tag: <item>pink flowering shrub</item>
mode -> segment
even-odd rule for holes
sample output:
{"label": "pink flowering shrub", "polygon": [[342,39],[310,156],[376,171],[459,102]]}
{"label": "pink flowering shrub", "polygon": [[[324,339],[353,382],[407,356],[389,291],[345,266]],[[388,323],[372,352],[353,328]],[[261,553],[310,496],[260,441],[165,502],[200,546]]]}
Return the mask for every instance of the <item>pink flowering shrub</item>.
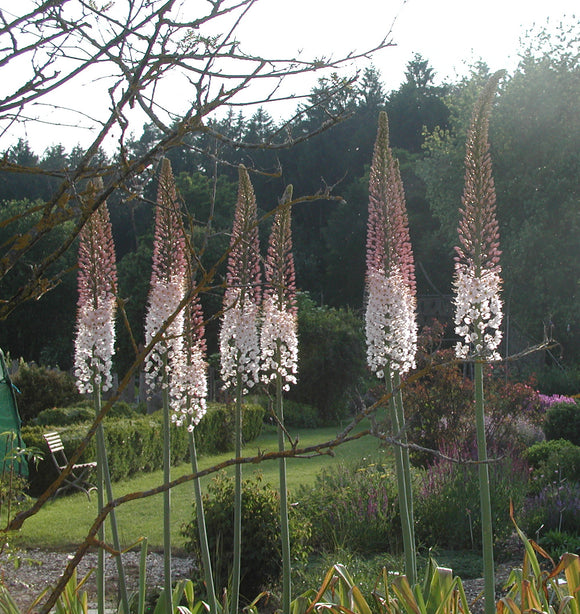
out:
{"label": "pink flowering shrub", "polygon": [[[443,327],[437,321],[430,326],[424,327],[418,341],[417,369],[429,368],[425,375],[403,387],[403,397],[409,429],[409,440],[426,448],[439,450],[450,445],[471,445],[475,437],[473,421],[473,381],[464,374],[462,367],[453,361],[453,349],[439,349],[443,335]],[[541,427],[543,415],[533,381],[519,382],[506,379],[503,371],[489,365],[485,381],[486,415],[486,433],[491,445],[504,446],[521,450],[534,441],[528,439],[542,439]],[[428,452],[412,451],[411,456],[415,465],[426,466],[433,462],[433,455]]]}

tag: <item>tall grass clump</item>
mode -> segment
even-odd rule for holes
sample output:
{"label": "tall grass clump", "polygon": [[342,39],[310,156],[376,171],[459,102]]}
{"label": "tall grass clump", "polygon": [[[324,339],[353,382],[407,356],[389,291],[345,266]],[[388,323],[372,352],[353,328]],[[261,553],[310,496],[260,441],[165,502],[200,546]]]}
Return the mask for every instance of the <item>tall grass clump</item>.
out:
{"label": "tall grass clump", "polygon": [[395,554],[402,551],[401,523],[398,503],[396,474],[392,463],[379,460],[372,462],[366,459],[361,459],[355,462],[338,464],[317,474],[314,486],[299,488],[294,497],[297,511],[312,524],[312,547],[319,552],[343,549],[363,553],[386,552]]}
{"label": "tall grass clump", "polygon": [[[418,484],[416,512],[418,540],[431,546],[454,550],[469,549],[480,550],[482,546],[481,504],[479,495],[478,468],[477,464],[438,459],[426,469]],[[512,525],[509,515],[510,499],[518,512],[522,509],[528,485],[528,465],[519,459],[518,455],[501,450],[496,452],[502,459],[489,465],[491,515],[494,529],[493,537],[495,541],[505,538],[512,532]],[[473,460],[478,457],[475,449],[467,452],[451,445],[445,451],[446,456],[453,459]]]}

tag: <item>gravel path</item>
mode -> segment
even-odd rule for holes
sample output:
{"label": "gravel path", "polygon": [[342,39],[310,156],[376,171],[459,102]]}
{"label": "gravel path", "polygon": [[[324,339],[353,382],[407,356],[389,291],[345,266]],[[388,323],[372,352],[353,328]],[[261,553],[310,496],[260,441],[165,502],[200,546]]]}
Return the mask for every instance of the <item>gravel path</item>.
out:
{"label": "gravel path", "polygon": [[[0,554],[0,580],[8,590],[23,612],[27,612],[37,596],[48,587],[54,586],[65,568],[72,553],[47,551],[35,549],[22,553],[22,562],[19,569],[15,569],[13,563],[7,560],[6,554]],[[148,589],[163,586],[163,555],[149,551],[147,559],[147,569]],[[136,591],[138,584],[140,553],[136,551],[123,554],[129,592]],[[192,577],[195,572],[193,558],[173,556],[172,561],[173,576],[174,580]],[[469,602],[473,602],[483,589],[483,579],[463,580],[464,586]],[[115,594],[117,576],[115,562],[107,556],[106,578],[108,594]],[[84,557],[78,568],[78,577],[81,578],[97,565],[97,554],[92,552]],[[499,589],[505,580],[513,564],[498,565],[496,580]],[[92,573],[86,586],[89,596],[89,603],[94,605],[96,598],[95,573]],[[472,607],[471,614],[480,614],[483,610],[483,602],[480,598]]]}
{"label": "gravel path", "polygon": [[[16,570],[12,561],[8,560],[5,554],[0,554],[0,580],[24,613],[25,613],[39,594],[45,589],[55,585],[73,554],[72,552],[53,552],[35,549],[22,553],[20,567]],[[149,551],[147,558],[147,572],[148,588],[161,587],[163,583],[163,555]],[[138,589],[140,551],[124,553],[123,558],[129,593]],[[174,580],[193,577],[193,558],[172,556],[172,567]],[[117,583],[117,575],[115,561],[107,556],[106,565],[106,585],[108,594],[115,594]],[[97,569],[97,554],[92,552],[86,555],[77,568],[78,578],[82,578],[91,570]],[[92,572],[86,585],[90,604],[95,603],[96,595],[95,573]]]}

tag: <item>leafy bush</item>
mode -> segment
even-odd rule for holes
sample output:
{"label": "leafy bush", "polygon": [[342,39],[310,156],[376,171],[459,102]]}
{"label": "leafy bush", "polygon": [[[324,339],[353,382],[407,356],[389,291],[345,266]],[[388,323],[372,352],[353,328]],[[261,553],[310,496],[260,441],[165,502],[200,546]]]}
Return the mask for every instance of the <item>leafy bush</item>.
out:
{"label": "leafy bush", "polygon": [[576,445],[580,445],[580,406],[574,402],[563,402],[553,404],[547,411],[543,427],[547,440],[560,439],[565,439]]}
{"label": "leafy bush", "polygon": [[[475,436],[473,413],[473,382],[455,362],[453,349],[440,349],[444,328],[436,321],[430,326],[424,328],[418,340],[417,370],[427,370],[423,376],[404,385],[402,391],[410,441],[430,450],[441,450],[451,442],[458,447],[468,446]],[[535,390],[530,383],[515,382],[507,379],[503,370],[489,366],[485,378],[486,420],[486,436],[489,443],[497,448],[506,447],[522,449],[541,436],[540,426],[543,415]],[[433,454],[427,451],[411,451],[411,460],[417,466],[426,467],[433,461]]]}
{"label": "leafy bush", "polygon": [[546,366],[536,374],[539,390],[546,395],[563,394],[571,395],[578,393],[580,385],[580,364],[563,369],[559,366]]}
{"label": "leafy bush", "polygon": [[138,411],[136,407],[124,401],[118,401],[110,409],[107,414],[107,418],[129,418],[133,417],[142,413],[143,412]]}
{"label": "leafy bush", "polygon": [[76,406],[47,408],[43,410],[39,413],[34,421],[36,425],[43,426],[51,425],[54,426],[61,426],[88,421],[95,417],[95,411],[89,404]]}
{"label": "leafy bush", "polygon": [[580,535],[557,530],[550,530],[542,534],[539,540],[539,545],[547,551],[554,560],[558,560],[564,553],[568,552],[578,554],[580,555]]}
{"label": "leafy bush", "polygon": [[544,414],[555,404],[562,403],[575,403],[574,399],[560,394],[554,394],[550,395],[538,394],[538,399],[541,407]]}
{"label": "leafy bush", "polygon": [[[195,429],[197,454],[226,452],[234,449],[235,421],[234,406],[215,403],[209,403],[207,413]],[[260,435],[263,423],[264,410],[259,404],[242,404],[242,437],[244,442],[252,441]]]}
{"label": "leafy bush", "polygon": [[507,446],[521,450],[530,445],[530,437],[535,437],[536,441],[543,438],[541,428],[545,413],[536,390],[532,385],[535,381],[527,382],[513,381],[506,377],[505,368],[488,364],[485,382],[486,423],[486,431],[487,439],[497,447]]}
{"label": "leafy bush", "polygon": [[580,482],[580,446],[577,446],[566,440],[560,439],[537,443],[524,452],[524,459],[528,461],[532,469],[529,492],[536,495],[548,484],[565,480],[572,482]]}
{"label": "leafy bush", "polygon": [[536,496],[528,498],[524,507],[522,526],[528,534],[533,535],[541,529],[546,531],[551,530],[566,531],[578,535],[580,524],[580,484],[565,481],[546,485]]}
{"label": "leafy bush", "polygon": [[[260,474],[243,480],[242,509],[242,540],[240,593],[251,600],[265,587],[278,581],[281,571],[280,506],[278,493],[267,484],[262,482]],[[232,568],[233,552],[234,480],[221,472],[208,486],[203,501],[210,552],[213,553],[212,567],[218,591],[227,587]],[[308,554],[307,544],[310,534],[309,525],[301,518],[299,522],[292,507],[289,513],[291,553],[296,560],[304,560]],[[185,547],[200,560],[199,532],[194,504],[193,520],[182,529],[187,542]]]}
{"label": "leafy bush", "polygon": [[398,506],[396,480],[391,463],[375,462],[362,459],[358,462],[351,464],[339,464],[321,472],[312,487],[301,487],[296,494],[299,513],[312,524],[312,545],[317,551],[332,550],[339,548],[368,553],[383,551],[394,553],[400,551],[402,543],[400,519]]}
{"label": "leafy bush", "polygon": [[[424,474],[415,502],[415,512],[417,539],[421,542],[434,546],[452,549],[481,548],[480,496],[477,464],[461,464],[441,459],[429,467]],[[513,455],[507,454],[499,461],[490,463],[489,467],[491,490],[492,518],[495,538],[499,539],[511,533],[513,527],[509,515],[510,499],[516,510],[521,509],[526,491],[528,475],[527,467]],[[465,458],[459,449],[446,450],[447,455],[452,458]]]}
{"label": "leafy bush", "polygon": [[522,456],[528,463],[532,469],[538,469],[542,463],[546,462],[551,457],[556,454],[558,454],[567,448],[575,448],[574,444],[564,439],[555,439],[547,441],[538,442],[529,447],[528,449],[523,452]]}
{"label": "leafy bush", "polygon": [[14,384],[19,390],[21,394],[17,396],[19,411],[23,423],[28,423],[44,409],[55,407],[65,407],[82,401],[82,397],[77,390],[74,380],[68,373],[59,370],[47,368],[21,362],[18,370],[12,378]]}
{"label": "leafy bush", "polygon": [[284,399],[284,421],[286,426],[302,428],[317,428],[322,426],[322,421],[315,407],[309,404],[296,402],[289,399]]}
{"label": "leafy bush", "polygon": [[[459,367],[454,364],[444,365],[452,356],[452,350],[437,353],[442,365],[429,371],[426,375],[403,388],[403,399],[407,420],[409,441],[433,450],[438,450],[445,446],[446,441],[462,442],[471,437],[472,426],[469,417],[472,405],[473,393],[472,383],[464,378]],[[425,467],[432,462],[433,456],[430,452],[411,451],[411,459],[414,465]],[[418,368],[424,366],[418,362]]]}
{"label": "leafy bush", "polygon": [[298,332],[300,348],[298,370],[298,383],[288,392],[288,398],[294,401],[315,406],[323,423],[332,423],[347,413],[350,403],[350,395],[354,392],[364,376],[366,367],[365,348],[362,330],[362,321],[352,311],[317,306],[307,295],[301,294],[298,299]]}
{"label": "leafy bush", "polygon": [[[310,428],[317,428],[323,426],[317,410],[314,406],[284,398],[283,406],[285,426],[289,427]],[[272,399],[265,395],[254,399],[265,409],[264,420],[269,423],[275,424],[275,420],[273,416]]]}

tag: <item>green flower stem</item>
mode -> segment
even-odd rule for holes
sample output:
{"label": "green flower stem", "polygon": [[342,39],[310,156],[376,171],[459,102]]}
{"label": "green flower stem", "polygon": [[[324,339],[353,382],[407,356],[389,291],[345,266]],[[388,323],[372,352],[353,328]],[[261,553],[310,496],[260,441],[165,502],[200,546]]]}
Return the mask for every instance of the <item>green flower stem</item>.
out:
{"label": "green flower stem", "polygon": [[[97,430],[97,446],[102,448],[101,458],[103,463],[104,477],[107,494],[107,501],[110,502],[114,500],[108,462],[108,457],[106,451],[103,426],[100,424]],[[123,608],[123,612],[129,613],[129,601],[124,570],[121,554],[115,556],[117,571],[119,597]],[[115,510],[113,509],[109,515],[111,526],[111,531],[113,546],[116,552],[121,552],[121,547]]]}
{"label": "green flower stem", "polygon": [[[97,608],[98,614],[105,614],[105,564],[104,549],[99,546],[97,556],[97,575],[96,579],[97,597]],[[97,446],[97,504],[99,512],[104,508],[104,470],[102,460],[100,457],[100,446]],[[98,529],[98,538],[101,543],[105,543],[105,526],[103,522]],[[95,393],[95,397],[100,396]]]}
{"label": "green flower stem", "polygon": [[[409,579],[412,587],[417,578],[416,544],[414,526],[414,514],[413,493],[409,451],[408,447],[402,447],[402,452],[403,470],[407,500],[407,507],[409,522],[411,550],[413,560],[412,567],[412,573]],[[404,409],[402,395],[400,373],[394,370],[393,376],[394,388],[394,400],[398,418],[399,432],[401,433],[400,440],[403,444],[407,444],[407,435],[405,425]]]}
{"label": "green flower stem", "polygon": [[479,470],[483,553],[485,614],[495,614],[495,586],[491,502],[487,448],[485,430],[484,400],[483,383],[483,364],[478,360],[475,364],[475,402],[476,424]]}
{"label": "green flower stem", "polygon": [[[279,460],[279,481],[280,503],[281,538],[283,570],[282,603],[282,614],[290,614],[291,592],[291,570],[290,547],[289,526],[286,469],[286,459],[282,456]],[[285,434],[282,427],[284,423],[283,408],[282,379],[279,373],[276,378],[276,414],[278,418],[278,448],[280,452],[284,452],[285,446]]]}
{"label": "green flower stem", "polygon": [[[412,587],[415,583],[416,579],[415,564],[414,545],[412,539],[412,533],[409,514],[408,503],[407,489],[404,471],[403,448],[398,445],[394,445],[394,451],[397,477],[398,495],[400,513],[405,557],[405,569],[407,577]],[[393,392],[392,375],[389,369],[385,378],[386,386],[386,391],[390,395],[389,404],[391,416],[393,436],[397,436],[401,432],[396,404]]]}
{"label": "green flower stem", "polygon": [[[239,599],[241,567],[241,541],[242,519],[242,464],[236,464],[235,469],[234,514],[234,533],[233,556],[232,587],[232,591],[230,607],[231,614],[236,614],[238,609]],[[238,373],[236,387],[235,424],[235,454],[236,458],[240,458],[242,454],[242,385],[241,374]]]}
{"label": "green flower stem", "polygon": [[[97,428],[96,438],[97,444],[97,467],[102,469],[100,478],[104,483],[107,490],[107,499],[109,502],[113,500],[113,487],[111,483],[111,474],[109,470],[109,460],[107,456],[107,448],[105,444],[105,431],[101,422]],[[127,585],[125,581],[125,571],[123,567],[123,562],[120,554],[115,558],[117,565],[117,575],[119,579],[119,595],[125,612],[129,612],[129,597],[127,591]],[[113,547],[117,552],[121,552],[121,543],[119,539],[119,534],[115,510],[112,510],[109,516],[111,523],[111,534],[113,538]],[[93,404],[95,408],[95,414],[98,416],[101,412],[101,389],[93,378]],[[99,551],[98,561],[103,564],[102,571],[101,585],[103,592],[103,608],[104,606],[105,584],[105,566],[104,553],[101,547]],[[103,491],[99,488],[99,514],[103,508],[101,504],[104,497]],[[104,528],[104,523],[100,526],[103,532],[103,542],[105,537]],[[99,480],[99,486],[101,488],[102,484]],[[101,568],[98,568],[99,574],[101,573]]]}
{"label": "green flower stem", "polygon": [[[171,553],[171,528],[170,524],[171,516],[171,504],[170,489],[168,488],[164,491],[163,506],[163,515],[164,523],[163,527],[164,559],[164,585],[166,613],[169,614],[173,613],[172,594]],[[163,409],[164,431],[163,466],[164,483],[167,487],[171,480],[170,462],[171,464],[170,431],[170,427],[171,423],[169,409],[169,395],[167,367],[167,358],[165,358],[163,381]]]}
{"label": "green flower stem", "polygon": [[[196,504],[197,523],[198,523],[202,557],[207,595],[211,614],[217,614],[218,610],[210,555],[208,542],[200,479],[196,478],[194,481],[194,489]],[[190,451],[192,470],[195,475],[198,471],[198,467],[195,440],[195,434],[192,430],[190,441]]]}

